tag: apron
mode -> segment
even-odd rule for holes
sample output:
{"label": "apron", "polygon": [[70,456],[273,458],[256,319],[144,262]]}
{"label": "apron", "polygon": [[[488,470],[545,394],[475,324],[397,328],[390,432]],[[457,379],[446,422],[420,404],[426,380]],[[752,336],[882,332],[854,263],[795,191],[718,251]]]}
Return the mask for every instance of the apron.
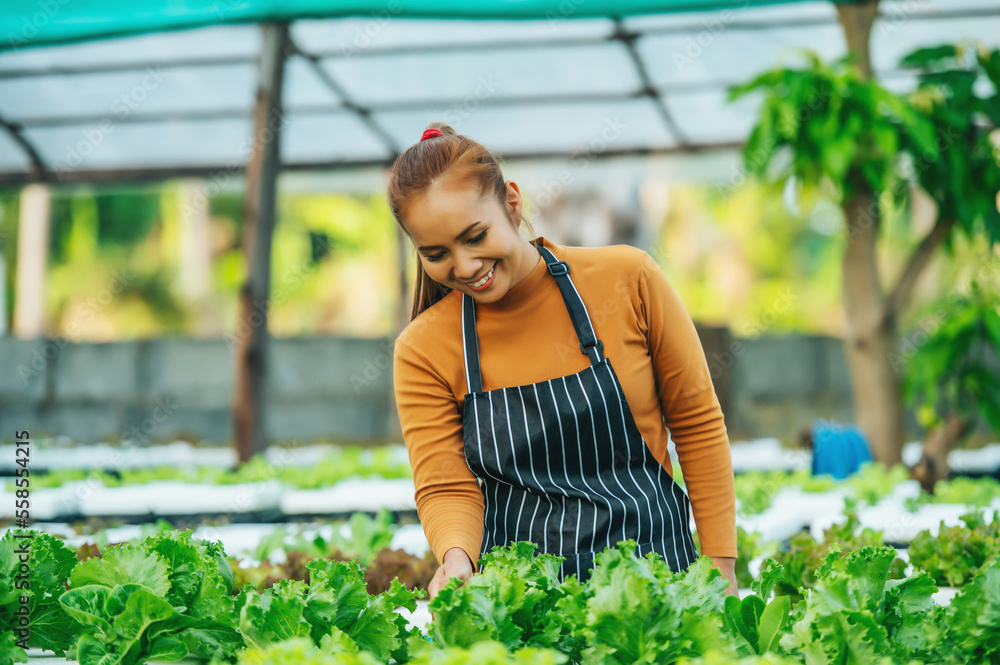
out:
{"label": "apron", "polygon": [[581,583],[590,577],[595,554],[628,538],[638,542],[637,555],[657,552],[675,573],[685,569],[698,557],[689,528],[690,503],[687,495],[651,453],[635,423],[620,383],[594,332],[587,310],[569,275],[569,264],[558,260],[546,247],[536,246],[558,284],[581,345],[581,352],[589,357],[591,365],[580,372],[533,384],[482,391],[473,297],[463,293],[462,327],[467,385],[463,415],[464,452],[469,467],[479,479],[485,507],[481,553],[519,540],[537,544],[541,552],[566,557],[559,570],[559,580],[575,573]]}

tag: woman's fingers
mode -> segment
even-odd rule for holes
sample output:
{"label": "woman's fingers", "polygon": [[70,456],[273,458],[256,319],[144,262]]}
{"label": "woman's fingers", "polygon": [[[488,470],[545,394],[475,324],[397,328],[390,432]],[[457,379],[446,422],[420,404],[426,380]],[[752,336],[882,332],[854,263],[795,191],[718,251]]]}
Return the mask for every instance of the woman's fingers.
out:
{"label": "woman's fingers", "polygon": [[431,601],[447,583],[450,578],[457,577],[463,582],[468,581],[472,574],[472,570],[471,563],[466,556],[462,558],[454,558],[446,560],[437,570],[428,587],[428,596]]}
{"label": "woman's fingers", "polygon": [[437,570],[432,580],[428,586],[429,600],[432,600],[438,593],[444,582],[444,566],[440,566]]}

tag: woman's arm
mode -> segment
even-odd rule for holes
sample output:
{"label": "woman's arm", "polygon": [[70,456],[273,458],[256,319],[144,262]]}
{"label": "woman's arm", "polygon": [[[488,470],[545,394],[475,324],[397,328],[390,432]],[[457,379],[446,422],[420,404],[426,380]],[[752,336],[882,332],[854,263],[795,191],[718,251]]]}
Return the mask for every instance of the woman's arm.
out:
{"label": "woman's arm", "polygon": [[721,572],[723,577],[730,583],[726,590],[726,595],[731,595],[739,597],[737,584],[735,574],[735,563],[736,559],[731,557],[710,557],[713,564]]}
{"label": "woman's arm", "polygon": [[393,380],[397,408],[403,435],[414,476],[415,498],[420,521],[436,559],[443,565],[451,549],[460,548],[465,554],[475,572],[482,537],[484,504],[480,487],[465,458],[462,419],[453,394],[446,381],[435,372],[427,358],[397,338],[394,349]]}
{"label": "woman's arm", "polygon": [[736,558],[737,553],[735,518],[735,490],[729,441],[722,411],[717,398],[705,354],[691,318],[663,272],[648,254],[643,254],[638,288],[648,348],[665,423],[675,444],[698,532],[703,554],[719,560]]}

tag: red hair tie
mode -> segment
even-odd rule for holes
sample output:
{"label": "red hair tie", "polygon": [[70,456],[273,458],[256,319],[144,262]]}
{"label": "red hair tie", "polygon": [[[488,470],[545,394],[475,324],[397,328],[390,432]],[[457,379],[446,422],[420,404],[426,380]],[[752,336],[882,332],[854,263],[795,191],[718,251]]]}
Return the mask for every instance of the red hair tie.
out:
{"label": "red hair tie", "polygon": [[424,131],[422,135],[420,140],[421,142],[429,138],[438,136],[442,136],[443,134],[439,129],[435,128],[429,128]]}

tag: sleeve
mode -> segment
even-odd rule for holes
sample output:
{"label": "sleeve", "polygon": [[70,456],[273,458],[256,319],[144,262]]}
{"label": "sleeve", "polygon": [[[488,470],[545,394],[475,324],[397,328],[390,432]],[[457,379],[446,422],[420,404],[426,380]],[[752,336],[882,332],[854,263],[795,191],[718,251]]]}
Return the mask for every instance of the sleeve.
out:
{"label": "sleeve", "polygon": [[414,476],[415,493],[418,515],[431,548],[439,563],[443,561],[444,554],[454,546],[464,549],[477,570],[483,527],[484,505],[478,481],[468,466],[464,452],[463,426],[457,403],[447,383],[420,354],[398,339],[394,344],[393,367],[394,393],[403,436]]}
{"label": "sleeve", "polygon": [[730,445],[722,411],[714,388],[705,354],[692,320],[662,270],[648,254],[644,253],[639,283],[640,326],[644,324],[648,348],[652,361],[657,391],[666,424],[676,448],[704,555],[736,558],[735,491]]}

